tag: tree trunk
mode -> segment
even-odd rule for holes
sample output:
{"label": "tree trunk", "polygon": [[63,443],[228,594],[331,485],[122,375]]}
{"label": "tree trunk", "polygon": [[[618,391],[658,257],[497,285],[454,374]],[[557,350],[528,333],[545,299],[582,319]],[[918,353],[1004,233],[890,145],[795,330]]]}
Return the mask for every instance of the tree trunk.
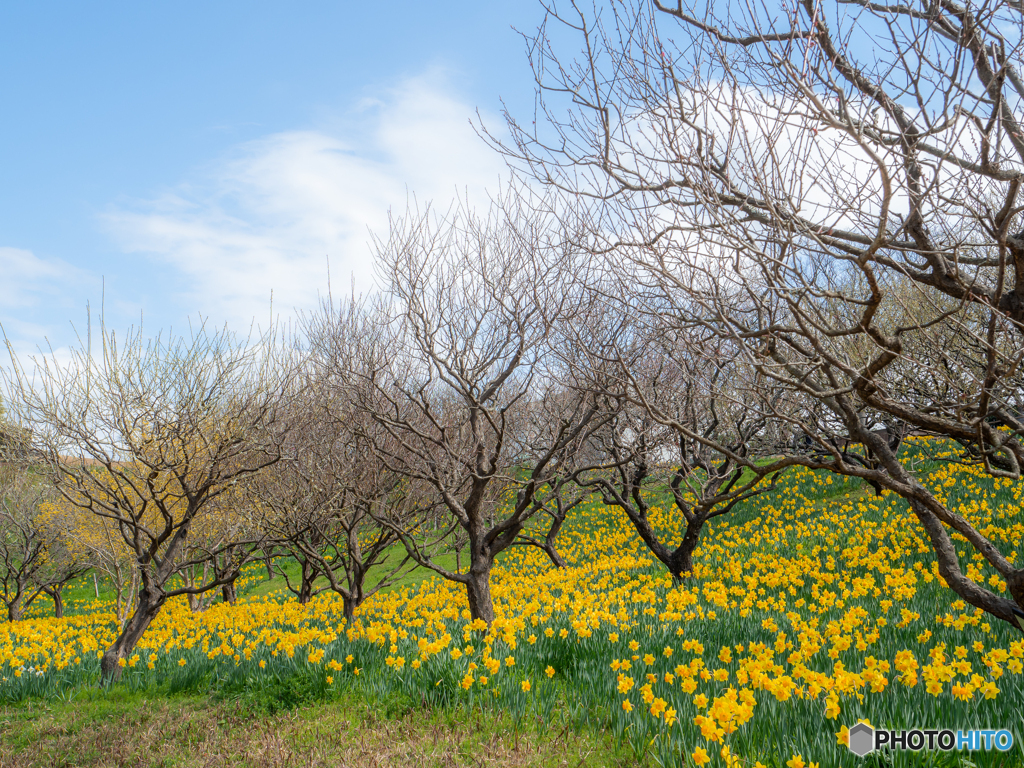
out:
{"label": "tree trunk", "polygon": [[543,547],[544,550],[555,567],[560,568],[566,567],[566,563],[557,550],[551,541],[546,541]]}
{"label": "tree trunk", "polygon": [[1008,578],[1006,578],[1007,590],[1013,598],[1022,612],[1024,612],[1024,569],[1018,569]]}
{"label": "tree trunk", "polygon": [[693,563],[692,556],[700,541],[700,536],[705,519],[697,515],[692,521],[688,522],[682,542],[671,554],[665,564],[669,569],[674,579],[678,582],[693,574]]}
{"label": "tree trunk", "polygon": [[910,496],[908,500],[911,508],[925,530],[936,556],[939,573],[950,589],[966,602],[1008,623],[1016,629],[1024,633],[1024,627],[1021,623],[1021,617],[1017,615],[1020,591],[1019,571],[1013,573],[1008,581],[1018,591],[1018,595],[1011,594],[1012,599],[1006,599],[990,591],[964,574],[960,568],[958,555],[953,541],[943,523],[927,506],[922,500]]}
{"label": "tree trunk", "polygon": [[161,610],[166,598],[152,593],[148,590],[143,590],[139,595],[136,609],[113,644],[106,650],[101,661],[101,679],[106,682],[116,681],[120,678],[122,670],[118,662],[129,657],[153,620]]}
{"label": "tree trunk", "polygon": [[52,598],[54,605],[54,612],[55,618],[60,619],[64,617],[64,605],[61,588],[58,586],[48,590],[48,595]]}
{"label": "tree trunk", "polygon": [[670,572],[676,584],[693,572],[692,555],[699,543],[701,530],[707,519],[706,513],[696,514],[688,521],[682,542],[675,550],[670,550],[662,541],[645,514],[630,506],[620,504],[648,549]]}
{"label": "tree trunk", "polygon": [[468,574],[467,593],[472,620],[481,619],[489,625],[493,622],[494,614],[489,582],[490,562],[483,561],[472,563]]}
{"label": "tree trunk", "polygon": [[99,597],[99,592],[98,579],[95,570],[92,575],[93,575],[94,587],[95,597],[98,601]]}
{"label": "tree trunk", "polygon": [[275,574],[273,561],[272,557],[268,555],[264,559],[265,565],[267,569],[267,576],[268,580],[272,580]]}
{"label": "tree trunk", "polygon": [[555,545],[557,537],[564,522],[567,511],[561,511],[561,503],[560,506],[560,514],[556,515],[545,537],[544,549],[554,565],[558,568],[563,568],[567,565],[564,560],[560,555]]}
{"label": "tree trunk", "polygon": [[[207,607],[207,592],[195,594],[188,594],[189,605],[192,613],[199,613]],[[192,565],[184,572],[183,576],[186,586],[193,588],[196,586],[196,566]],[[207,560],[203,565],[202,574],[200,583],[205,584],[208,576],[210,564]]]}
{"label": "tree trunk", "polygon": [[309,602],[313,594],[314,583],[316,578],[316,572],[310,565],[308,561],[304,561],[302,564],[301,581],[298,596],[298,602],[304,605]]}
{"label": "tree trunk", "polygon": [[222,585],[222,594],[223,602],[233,605],[236,603],[237,598],[237,594],[234,581]]}
{"label": "tree trunk", "polygon": [[343,609],[347,627],[351,627],[354,620],[354,612],[356,605],[356,599],[353,597],[348,597],[343,595]]}
{"label": "tree trunk", "polygon": [[13,622],[21,620],[23,611],[22,600],[20,596],[8,605],[8,621]]}

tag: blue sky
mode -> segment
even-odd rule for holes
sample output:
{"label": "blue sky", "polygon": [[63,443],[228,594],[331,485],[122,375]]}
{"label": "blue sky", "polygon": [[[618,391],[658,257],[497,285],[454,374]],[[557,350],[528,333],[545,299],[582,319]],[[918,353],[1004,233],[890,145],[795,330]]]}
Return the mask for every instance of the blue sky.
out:
{"label": "blue sky", "polygon": [[84,328],[86,303],[105,306],[108,324],[119,329],[143,319],[152,332],[202,315],[244,331],[254,316],[267,317],[273,290],[275,312],[285,315],[311,305],[326,288],[328,256],[334,290],[354,277],[360,289],[371,285],[367,227],[381,231],[389,207],[404,208],[407,194],[444,203],[460,188],[482,201],[485,188],[496,188],[502,162],[474,136],[468,122],[478,108],[490,126],[500,127],[501,98],[521,115],[532,103],[532,84],[521,39],[511,28],[532,31],[542,19],[537,1],[414,3],[180,1],[176,2],[45,2],[0,4],[0,93],[5,113],[0,125],[0,322],[19,353],[50,343],[60,347],[74,340],[71,323]]}

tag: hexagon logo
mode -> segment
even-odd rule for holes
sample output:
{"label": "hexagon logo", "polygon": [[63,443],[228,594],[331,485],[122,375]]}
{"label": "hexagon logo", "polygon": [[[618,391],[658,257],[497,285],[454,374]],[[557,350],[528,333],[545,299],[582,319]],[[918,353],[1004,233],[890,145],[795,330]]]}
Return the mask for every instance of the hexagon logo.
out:
{"label": "hexagon logo", "polygon": [[858,756],[862,757],[873,751],[874,735],[874,729],[869,725],[865,723],[858,723],[849,729],[849,750]]}

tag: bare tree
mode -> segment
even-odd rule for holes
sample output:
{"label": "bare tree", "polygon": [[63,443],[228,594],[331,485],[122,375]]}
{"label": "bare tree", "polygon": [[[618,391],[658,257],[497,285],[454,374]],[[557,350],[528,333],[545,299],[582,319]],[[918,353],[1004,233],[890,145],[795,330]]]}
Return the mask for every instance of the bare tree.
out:
{"label": "bare tree", "polygon": [[45,482],[23,467],[8,465],[0,467],[0,589],[8,620],[13,622],[21,619],[24,609],[42,590],[39,577],[43,575],[48,557],[47,549],[52,542],[52,529],[47,524],[42,506],[53,497]]}
{"label": "bare tree", "polygon": [[373,594],[394,584],[406,571],[409,560],[393,529],[377,523],[380,508],[395,510],[407,503],[411,485],[377,459],[367,436],[374,429],[371,417],[359,408],[352,388],[368,384],[368,378],[352,374],[360,358],[357,351],[366,322],[361,304],[353,300],[336,306],[328,300],[318,312],[306,317],[306,334],[309,345],[301,398],[293,408],[294,420],[286,446],[287,458],[252,484],[254,501],[264,508],[264,526],[276,549],[300,563],[299,583],[293,584],[284,570],[287,587],[302,604],[328,589],[341,596],[347,621],[353,621],[355,608]]}
{"label": "bare tree", "polygon": [[[98,355],[87,346],[72,350],[70,360],[44,359],[37,361],[31,377],[12,354],[13,370],[7,381],[20,422],[29,427],[56,486],[67,501],[113,524],[134,557],[140,582],[135,610],[100,662],[104,678],[118,677],[120,661],[130,654],[169,597],[201,593],[232,581],[245,559],[259,548],[258,540],[224,541],[209,548],[189,546],[190,534],[200,528],[223,494],[280,458],[284,434],[278,427],[280,410],[290,394],[290,373],[270,336],[244,343],[225,331],[211,333],[202,327],[189,338],[146,339],[139,328],[122,339],[102,327]],[[191,585],[177,586],[170,579],[191,566],[230,551],[235,554],[230,572]]]}
{"label": "bare tree", "polygon": [[[594,433],[612,418],[602,406],[599,394],[589,385],[590,380],[558,360],[561,355],[549,354],[544,384],[536,388],[531,399],[518,410],[517,428],[508,437],[513,442],[512,455],[518,456],[523,467],[535,467],[544,462],[542,481],[534,494],[534,503],[537,507],[531,526],[522,528],[511,545],[535,547],[544,552],[555,567],[566,567],[566,562],[558,550],[557,539],[569,515],[591,496],[591,491],[578,483],[578,475],[585,469],[596,465],[601,461],[594,453]],[[575,359],[580,356],[579,339],[564,332],[563,322],[579,322],[585,315],[585,307],[577,305],[568,316],[555,323],[550,333],[547,346]],[[585,427],[566,431],[566,426],[579,423],[582,415],[587,419]],[[584,404],[588,409],[584,414],[579,410]],[[560,446],[553,454],[551,446]]]}
{"label": "bare tree", "polygon": [[[693,556],[708,522],[733,511],[737,505],[774,488],[783,471],[794,462],[774,455],[779,449],[761,409],[736,394],[749,392],[736,379],[741,372],[720,344],[665,326],[652,328],[633,322],[639,329],[631,335],[640,343],[617,358],[621,373],[614,387],[599,388],[615,416],[595,436],[606,458],[599,466],[576,474],[579,485],[600,491],[605,503],[622,508],[646,546],[677,580],[693,573]],[[673,505],[685,521],[681,531],[659,529],[649,515],[653,506]]]}
{"label": "bare tree", "polygon": [[63,618],[65,609],[63,593],[69,583],[87,573],[91,568],[89,561],[82,554],[70,534],[70,525],[74,517],[66,502],[55,494],[51,488],[47,494],[52,498],[41,506],[41,521],[47,540],[44,560],[41,568],[35,573],[33,580],[40,590],[52,600],[55,618]]}
{"label": "bare tree", "polygon": [[545,485],[543,492],[537,496],[541,504],[539,520],[548,522],[546,526],[541,522],[538,530],[523,529],[512,544],[515,546],[529,546],[538,548],[545,553],[556,568],[563,568],[568,565],[558,549],[557,539],[570,513],[586,501],[590,494],[575,482],[575,474],[554,474]]}
{"label": "bare tree", "polygon": [[[388,515],[380,519],[396,531],[414,561],[466,587],[471,615],[490,623],[494,617],[489,578],[495,557],[517,541],[527,522],[545,508],[545,489],[560,474],[581,434],[592,428],[597,409],[590,394],[563,386],[553,377],[547,352],[553,323],[573,305],[565,290],[569,256],[545,228],[544,218],[522,207],[495,207],[485,221],[459,208],[446,219],[412,214],[392,222],[390,239],[378,244],[379,265],[389,304],[380,311],[381,334],[390,334],[371,376],[364,403],[378,428],[372,446],[387,467],[430,491],[421,503],[423,513],[436,510],[461,531],[469,550],[468,568],[451,570],[421,548],[422,536]],[[553,402],[557,391],[559,419],[547,432],[531,429],[530,411],[543,401]]]}
{"label": "bare tree", "polygon": [[39,594],[46,594],[53,600],[55,616],[60,619],[64,613],[63,591],[69,582],[88,571],[88,563],[68,544],[67,517],[54,490],[45,477],[23,464],[0,464],[0,588],[9,621],[21,619],[24,610]]}
{"label": "bare tree", "polygon": [[[931,543],[943,579],[962,599],[1024,630],[1024,570],[1012,564],[988,534],[940,501],[901,461],[894,431],[909,429],[954,440],[963,447],[962,461],[978,463],[992,476],[1019,478],[1024,457],[1021,365],[1024,328],[1024,223],[1020,192],[1024,174],[1024,134],[1020,126],[1022,9],[1013,2],[880,4],[861,0],[699,5],[640,1],[588,8],[576,3],[550,8],[545,28],[529,43],[542,117],[535,125],[509,119],[513,140],[501,148],[519,168],[585,206],[594,250],[614,252],[617,264],[639,283],[662,319],[682,329],[700,329],[732,344],[756,396],[770,390],[785,393],[786,411],[766,407],[759,415],[786,425],[805,450],[789,452],[796,461],[857,477],[904,496]],[[1008,596],[999,595],[962,572],[954,535],[962,536],[1005,582]],[[553,45],[568,32],[582,41],[578,57],[562,55]],[[759,408],[774,401],[770,397],[751,396]]]}
{"label": "bare tree", "polygon": [[[186,587],[193,588],[212,582],[219,584],[223,601],[233,604],[237,599],[235,584],[243,566],[253,558],[253,542],[263,542],[263,531],[260,525],[260,516],[251,508],[248,486],[257,480],[256,475],[240,484],[236,482],[210,502],[201,517],[193,523],[182,551],[183,566],[178,573]],[[193,613],[203,610],[213,598],[212,589],[186,593]],[[270,465],[259,472],[270,471]]]}

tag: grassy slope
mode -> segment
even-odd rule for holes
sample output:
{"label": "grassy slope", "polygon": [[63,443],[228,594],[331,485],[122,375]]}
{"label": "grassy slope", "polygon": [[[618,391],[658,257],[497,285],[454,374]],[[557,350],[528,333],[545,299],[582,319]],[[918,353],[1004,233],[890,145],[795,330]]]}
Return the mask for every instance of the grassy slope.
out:
{"label": "grassy slope", "polygon": [[[69,615],[91,610],[96,601],[111,602],[115,600],[115,592],[109,580],[102,575],[98,576],[98,598],[91,573],[72,582],[64,592],[65,611]],[[267,581],[265,568],[261,565],[252,567],[259,577],[258,581],[239,590],[239,597],[261,597],[278,591],[283,596],[288,596],[286,582],[280,571],[286,571],[293,586],[298,587],[300,568],[296,561],[284,557],[275,559],[275,567],[279,574]],[[385,589],[385,591],[414,587],[435,575],[430,569],[409,564],[403,571],[397,581]],[[52,602],[44,595],[39,595],[28,608],[26,618],[53,616]],[[375,586],[380,576],[387,575],[388,568],[401,562],[401,553],[395,548],[394,555],[390,556],[385,569],[369,573],[368,586]],[[455,554],[441,554],[435,560],[442,567],[454,570],[456,563]],[[218,602],[220,598],[219,590],[214,590],[208,598],[208,603]],[[317,588],[328,588],[328,583],[324,577],[316,582]],[[462,567],[466,567],[466,556],[463,552]]]}
{"label": "grassy slope", "polygon": [[[297,562],[289,558],[281,557],[275,559],[275,568],[279,574],[272,579],[266,579],[266,572],[262,564],[251,566],[259,580],[239,590],[239,597],[262,597],[276,592],[285,597],[289,597],[286,581],[281,571],[286,571],[293,587],[297,587],[300,581],[300,567]],[[89,610],[97,600],[111,602],[115,599],[115,592],[109,580],[102,575],[98,576],[98,599],[92,574],[90,573],[70,584],[64,593],[66,614],[70,615]],[[383,591],[389,591],[415,587],[436,575],[434,571],[410,562],[401,572],[398,579]],[[382,567],[370,572],[367,583],[369,588],[375,586],[380,579],[401,562],[404,553],[397,544]],[[25,617],[53,616],[52,602],[44,595],[40,595],[29,608]],[[454,553],[443,553],[434,558],[438,565],[451,571],[456,571],[456,557]],[[460,559],[460,564],[463,570],[468,566],[468,553],[464,551]],[[208,598],[208,603],[219,602],[219,590],[215,590]],[[327,578],[319,578],[316,583],[317,588],[328,588]]]}
{"label": "grassy slope", "polygon": [[[418,586],[422,582],[435,574],[432,570],[419,566],[406,568],[397,581],[386,589],[386,591]],[[287,588],[284,576],[278,575],[270,580],[264,580],[240,592],[241,597],[251,596],[256,597],[270,594],[279,590],[286,592]],[[297,587],[299,583],[300,567],[296,561],[284,558],[280,558],[275,561],[275,569],[286,571],[293,587]],[[396,548],[379,571],[380,575],[385,575],[401,562],[401,554]],[[435,559],[441,567],[454,570],[456,561],[454,554],[442,554]],[[368,575],[368,587],[375,586],[379,578],[372,570]],[[328,584],[327,579],[321,578],[316,581],[317,588],[326,588]],[[462,566],[465,567],[465,552],[462,558]]]}

